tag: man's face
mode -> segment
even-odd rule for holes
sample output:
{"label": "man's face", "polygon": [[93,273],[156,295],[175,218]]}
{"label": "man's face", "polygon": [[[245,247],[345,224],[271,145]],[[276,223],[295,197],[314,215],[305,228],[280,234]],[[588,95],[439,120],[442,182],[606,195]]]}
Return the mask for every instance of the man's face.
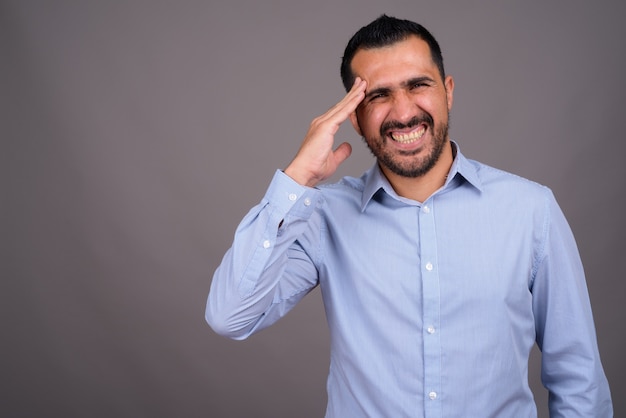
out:
{"label": "man's face", "polygon": [[436,64],[432,60],[430,50],[427,43],[415,36],[386,47],[357,51],[351,64],[353,74],[367,81],[366,97],[351,117],[354,128],[361,134],[385,173],[406,177],[420,177],[427,173],[437,162],[448,139],[448,129],[449,111],[451,109],[454,83],[451,77],[442,80]]}

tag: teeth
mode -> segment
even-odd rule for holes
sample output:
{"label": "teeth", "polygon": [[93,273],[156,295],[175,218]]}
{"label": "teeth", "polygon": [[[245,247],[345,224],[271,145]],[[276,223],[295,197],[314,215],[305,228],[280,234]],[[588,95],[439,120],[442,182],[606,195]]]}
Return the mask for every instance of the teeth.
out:
{"label": "teeth", "polygon": [[391,133],[392,138],[396,141],[404,144],[408,144],[416,141],[422,137],[426,129],[422,127],[416,131],[406,134]]}

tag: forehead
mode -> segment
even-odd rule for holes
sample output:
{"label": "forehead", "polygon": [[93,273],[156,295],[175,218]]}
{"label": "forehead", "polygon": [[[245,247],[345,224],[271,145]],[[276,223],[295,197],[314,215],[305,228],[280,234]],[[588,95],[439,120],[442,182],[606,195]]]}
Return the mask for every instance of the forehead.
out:
{"label": "forehead", "polygon": [[354,74],[366,80],[369,86],[382,83],[391,83],[395,80],[405,80],[410,77],[423,76],[428,76],[436,80],[440,79],[437,66],[432,59],[430,48],[426,42],[413,34],[406,39],[384,47],[358,50],[352,59],[351,67]]}

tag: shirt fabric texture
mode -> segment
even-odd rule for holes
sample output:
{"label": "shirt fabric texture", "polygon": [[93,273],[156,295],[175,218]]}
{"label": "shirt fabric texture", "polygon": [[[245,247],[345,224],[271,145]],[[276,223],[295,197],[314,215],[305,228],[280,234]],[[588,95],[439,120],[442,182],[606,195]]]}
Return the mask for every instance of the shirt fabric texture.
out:
{"label": "shirt fabric texture", "polygon": [[205,317],[217,333],[240,340],[276,322],[319,284],[332,340],[326,417],[537,417],[536,407],[528,383],[528,358],[535,341],[542,352],[542,382],[550,392],[549,405],[551,417],[611,417],[612,407],[609,389],[600,361],[583,268],[571,230],[551,191],[547,187],[465,158],[454,144],[457,153],[444,186],[422,203],[398,196],[376,164],[360,178],[345,177],[337,183],[310,188],[299,185],[278,170],[261,202],[247,214],[237,229],[233,243],[213,276]]}

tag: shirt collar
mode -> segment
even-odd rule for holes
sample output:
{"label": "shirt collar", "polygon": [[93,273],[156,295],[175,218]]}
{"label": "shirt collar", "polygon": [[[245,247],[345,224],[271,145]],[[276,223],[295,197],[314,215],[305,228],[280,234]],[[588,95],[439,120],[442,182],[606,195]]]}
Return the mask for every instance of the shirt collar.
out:
{"label": "shirt collar", "polygon": [[[459,178],[461,182],[465,182],[476,188],[478,191],[482,191],[483,186],[478,174],[476,166],[461,153],[460,148],[456,142],[452,141],[451,142],[456,154],[445,183],[442,190],[455,187],[459,184],[456,179]],[[382,190],[390,196],[398,200],[406,200],[396,194],[393,188],[376,163],[373,167],[366,172],[364,176],[364,186],[361,205],[361,211],[364,211],[368,204],[377,192]]]}

